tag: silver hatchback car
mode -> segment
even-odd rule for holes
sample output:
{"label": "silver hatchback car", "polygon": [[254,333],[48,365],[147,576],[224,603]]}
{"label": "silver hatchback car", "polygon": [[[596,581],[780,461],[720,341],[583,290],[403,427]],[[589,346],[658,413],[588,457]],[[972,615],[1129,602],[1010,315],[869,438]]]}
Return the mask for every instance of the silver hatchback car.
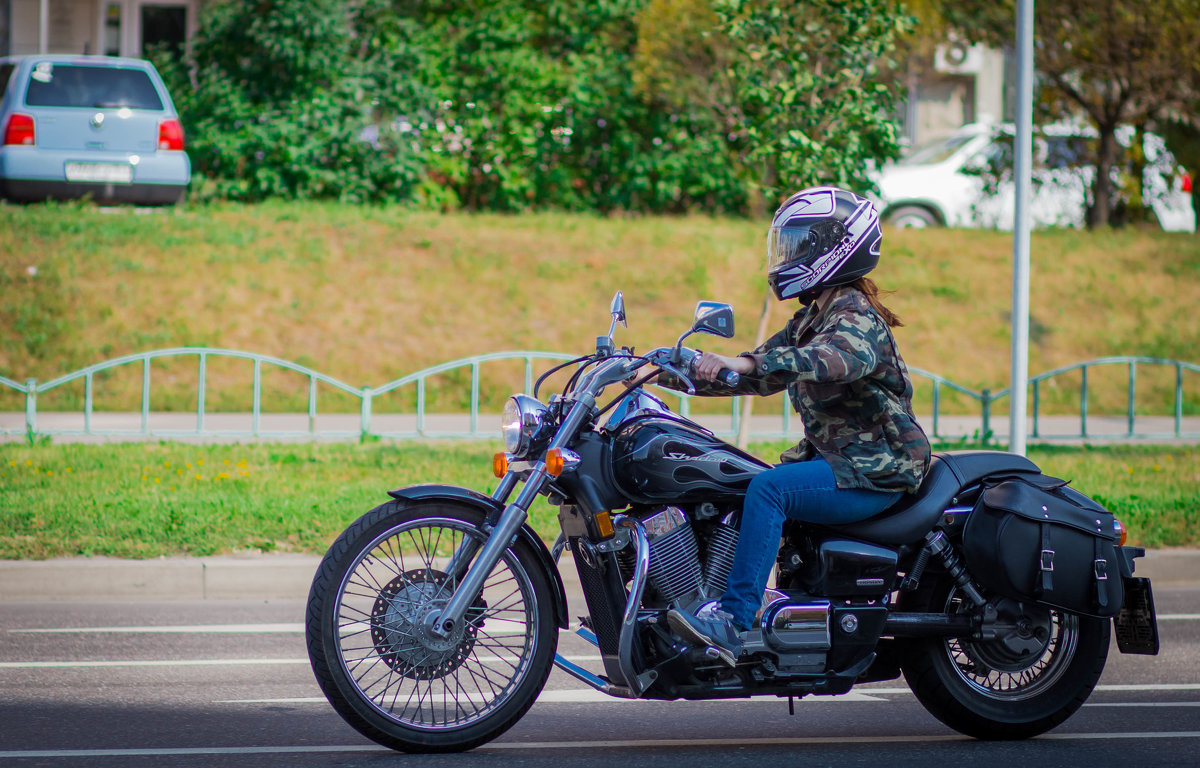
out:
{"label": "silver hatchback car", "polygon": [[21,202],[89,197],[99,202],[130,202],[140,204],[174,204],[183,197],[190,179],[190,163],[184,148],[183,128],[163,81],[151,63],[140,59],[94,56],[42,55],[0,58],[0,130],[4,131],[0,152],[0,196]]}

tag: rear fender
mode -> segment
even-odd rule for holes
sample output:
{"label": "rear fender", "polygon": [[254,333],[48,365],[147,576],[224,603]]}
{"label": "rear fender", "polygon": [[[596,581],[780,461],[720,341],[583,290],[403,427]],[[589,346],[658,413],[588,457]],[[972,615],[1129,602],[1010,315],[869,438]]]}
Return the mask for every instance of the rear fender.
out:
{"label": "rear fender", "polygon": [[[498,515],[505,506],[491,497],[470,489],[454,486],[435,484],[425,484],[388,491],[388,495],[399,501],[414,504],[429,501],[453,501],[474,507],[487,515]],[[544,543],[528,524],[523,524],[516,537],[525,542],[536,555],[550,581],[554,595],[553,605],[556,624],[560,628],[567,628],[569,623],[565,590],[561,576]]]}

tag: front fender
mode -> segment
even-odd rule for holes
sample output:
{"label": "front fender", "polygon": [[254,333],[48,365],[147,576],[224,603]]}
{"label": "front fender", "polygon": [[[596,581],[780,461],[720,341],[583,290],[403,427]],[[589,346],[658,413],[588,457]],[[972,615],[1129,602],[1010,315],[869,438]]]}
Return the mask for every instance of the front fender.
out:
{"label": "front fender", "polygon": [[[436,484],[423,484],[389,491],[388,495],[401,502],[417,503],[425,501],[453,501],[477,508],[486,515],[491,513],[500,514],[505,506],[491,497],[474,490],[455,486]],[[528,524],[523,524],[517,535],[537,556],[550,581],[554,595],[554,613],[557,626],[566,629],[569,623],[565,590],[561,576],[544,543]]]}

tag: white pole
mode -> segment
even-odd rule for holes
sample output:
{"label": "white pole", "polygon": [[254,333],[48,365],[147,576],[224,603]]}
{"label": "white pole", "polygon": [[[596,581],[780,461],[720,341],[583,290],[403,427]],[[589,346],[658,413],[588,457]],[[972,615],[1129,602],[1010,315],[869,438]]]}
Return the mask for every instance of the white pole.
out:
{"label": "white pole", "polygon": [[1034,0],[1018,0],[1017,15],[1017,55],[1018,83],[1016,108],[1015,171],[1016,191],[1013,245],[1013,280],[1010,403],[1010,451],[1023,456],[1026,452],[1026,430],[1028,366],[1030,266],[1030,213],[1032,150],[1032,132]]}
{"label": "white pole", "polygon": [[49,52],[49,0],[40,0],[39,4],[38,45],[38,53],[43,55]]}

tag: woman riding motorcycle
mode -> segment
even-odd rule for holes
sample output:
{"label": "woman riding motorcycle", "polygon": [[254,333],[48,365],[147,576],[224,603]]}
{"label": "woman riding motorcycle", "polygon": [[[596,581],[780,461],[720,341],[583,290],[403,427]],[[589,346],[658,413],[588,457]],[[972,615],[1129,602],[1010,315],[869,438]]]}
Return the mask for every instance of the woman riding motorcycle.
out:
{"label": "woman riding motorcycle", "polygon": [[[713,648],[732,667],[742,646],[739,634],[753,626],[776,554],[785,519],[814,523],[850,523],[876,515],[919,486],[930,461],[930,444],[912,412],[912,384],[890,329],[902,323],[879,300],[876,285],[865,276],[878,264],[882,237],[878,212],[868,200],[838,188],[816,187],[793,194],[776,212],[768,235],[768,281],[778,300],[797,299],[802,306],[784,328],[754,350],[734,357],[704,352],[694,365],[698,395],[773,394],[787,388],[794,408],[803,420],[806,438],[781,456],[782,464],[755,477],[748,488],[733,566],[720,602],[708,604],[695,615],[673,609],[667,616],[672,630],[694,645]],[[711,384],[724,367],[742,375],[736,389]],[[664,372],[658,382],[670,388],[685,389],[684,383]]]}

